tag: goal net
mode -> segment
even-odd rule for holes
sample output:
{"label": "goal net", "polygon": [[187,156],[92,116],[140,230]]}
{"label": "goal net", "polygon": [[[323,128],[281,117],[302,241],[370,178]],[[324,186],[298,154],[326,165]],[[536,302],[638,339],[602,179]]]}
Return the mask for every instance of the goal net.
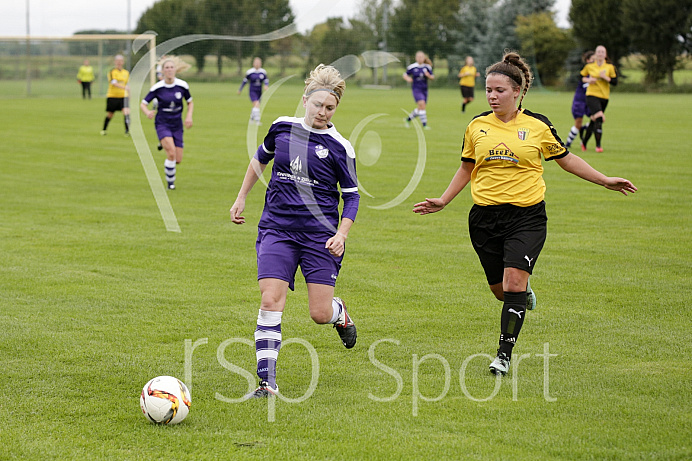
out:
{"label": "goal net", "polygon": [[[125,34],[105,35],[76,35],[65,37],[0,37],[0,97],[60,97],[81,95],[81,89],[77,81],[77,74],[81,65],[88,59],[94,71],[95,79],[92,85],[92,95],[97,96],[105,96],[108,87],[107,73],[113,66],[113,57],[119,53],[126,57],[126,68],[131,69],[148,51],[156,47],[156,36],[152,34],[136,35]],[[146,39],[149,47],[144,47],[135,54],[129,52],[133,39]],[[155,82],[155,62],[151,62],[150,82]],[[150,53],[150,59],[155,60],[155,53]]]}

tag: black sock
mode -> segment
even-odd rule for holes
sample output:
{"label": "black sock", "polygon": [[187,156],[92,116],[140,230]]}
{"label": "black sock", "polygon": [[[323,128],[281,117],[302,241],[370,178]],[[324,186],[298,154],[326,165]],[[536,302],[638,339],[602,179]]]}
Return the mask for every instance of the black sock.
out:
{"label": "black sock", "polygon": [[527,298],[527,294],[524,290],[523,292],[504,292],[504,301],[501,319],[501,332],[499,344],[499,352],[503,352],[509,357],[511,357],[512,349],[515,344],[524,321]]}
{"label": "black sock", "polygon": [[582,126],[579,131],[580,140],[581,140],[583,144],[584,139],[584,136],[587,129],[588,125],[585,126]]}
{"label": "black sock", "polygon": [[594,131],[594,125],[596,124],[594,120],[588,126],[582,142],[586,146],[587,143]]}
{"label": "black sock", "polygon": [[109,123],[111,119],[107,117],[106,117],[104,121],[103,129],[104,131],[106,130]]}
{"label": "black sock", "polygon": [[466,103],[463,103],[462,106],[462,112],[465,112]]}
{"label": "black sock", "polygon": [[601,146],[602,132],[603,119],[600,117],[595,120],[594,121],[595,126],[594,131],[594,135],[596,142],[596,146],[599,147]]}
{"label": "black sock", "polygon": [[124,117],[125,129],[125,133],[129,133],[129,115],[127,115]]}

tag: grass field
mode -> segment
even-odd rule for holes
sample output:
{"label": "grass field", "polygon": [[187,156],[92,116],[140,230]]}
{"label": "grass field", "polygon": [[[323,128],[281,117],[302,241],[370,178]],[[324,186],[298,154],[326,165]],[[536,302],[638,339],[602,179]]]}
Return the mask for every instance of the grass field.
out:
{"label": "grass field", "polygon": [[[300,275],[283,318],[283,338],[308,341],[308,345],[288,344],[280,353],[278,382],[285,397],[297,399],[309,392],[313,373],[319,383],[308,399],[230,403],[248,391],[248,382],[233,366],[255,373],[254,348],[239,341],[252,339],[259,302],[253,246],[264,195],[259,183],[247,201],[247,225],[234,227],[227,216],[248,162],[247,135],[248,95],[235,96],[236,85],[194,84],[195,127],[186,133],[185,159],[178,171],[178,189],[167,194],[182,232],[167,232],[131,139],[122,135],[122,116],[117,114],[106,137],[99,136],[106,101],[71,98],[3,99],[0,180],[0,353],[2,358],[0,459],[474,459],[483,460],[690,459],[692,455],[692,349],[690,342],[692,283],[692,224],[689,109],[692,95],[613,94],[604,127],[603,155],[588,151],[581,156],[603,172],[631,179],[641,190],[629,198],[577,179],[551,162],[545,164],[549,236],[531,282],[539,300],[524,325],[510,374],[499,382],[486,369],[497,343],[500,304],[491,296],[468,238],[466,219],[472,200],[466,190],[444,212],[422,218],[411,212],[413,202],[442,193],[458,166],[463,130],[473,114],[487,109],[482,93],[462,116],[456,89],[431,91],[428,113],[432,130],[424,132],[425,169],[413,194],[395,207],[380,209],[407,188],[421,155],[416,130],[403,128],[401,118],[414,105],[408,90],[380,91],[349,88],[333,121],[346,138],[369,115],[386,114],[369,122],[353,145],[362,157],[358,179],[373,197],[363,196],[337,289],[359,327],[358,345],[347,352],[331,327],[314,325],[308,316],[306,288]],[[147,423],[138,407],[139,392],[148,379],[165,373],[187,380],[194,406],[181,425],[164,428]],[[524,107],[548,115],[564,139],[571,125],[571,93],[536,92],[528,95]],[[289,82],[268,99],[254,150],[274,117],[296,113],[301,87]],[[156,145],[152,121],[143,121],[150,148]],[[163,155],[153,150],[161,176]]]}

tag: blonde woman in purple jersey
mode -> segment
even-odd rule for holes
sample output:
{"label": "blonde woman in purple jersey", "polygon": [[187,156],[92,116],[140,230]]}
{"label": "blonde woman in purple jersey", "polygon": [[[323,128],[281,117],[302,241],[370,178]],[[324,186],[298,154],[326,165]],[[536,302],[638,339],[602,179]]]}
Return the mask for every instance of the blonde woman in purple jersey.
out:
{"label": "blonde woman in purple jersey", "polygon": [[[293,290],[296,271],[299,265],[307,285],[309,310],[312,320],[319,324],[333,324],[344,346],[349,349],[355,346],[357,335],[356,328],[342,299],[333,296],[345,250],[345,242],[358,211],[359,198],[354,149],[348,141],[338,133],[331,121],[345,90],[345,83],[336,68],[319,64],[306,80],[302,101],[305,112],[304,117],[279,117],[271,126],[262,144],[251,161],[236,200],[230,210],[231,221],[236,224],[245,224],[244,210],[246,198],[269,162],[273,161],[272,174],[265,196],[265,204],[258,226],[258,237],[256,242],[258,277],[261,299],[255,334],[257,369],[259,387],[247,398],[261,398],[277,394],[276,364],[281,343],[282,316],[289,289]],[[339,194],[343,200],[343,210],[339,213]]]}

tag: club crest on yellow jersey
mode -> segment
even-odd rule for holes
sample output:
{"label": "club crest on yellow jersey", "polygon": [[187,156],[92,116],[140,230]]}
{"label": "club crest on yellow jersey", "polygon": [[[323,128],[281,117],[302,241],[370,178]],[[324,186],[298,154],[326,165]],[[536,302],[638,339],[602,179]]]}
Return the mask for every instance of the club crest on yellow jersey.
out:
{"label": "club crest on yellow jersey", "polygon": [[530,130],[526,128],[519,128],[517,131],[517,135],[520,140],[525,141],[528,137]]}

